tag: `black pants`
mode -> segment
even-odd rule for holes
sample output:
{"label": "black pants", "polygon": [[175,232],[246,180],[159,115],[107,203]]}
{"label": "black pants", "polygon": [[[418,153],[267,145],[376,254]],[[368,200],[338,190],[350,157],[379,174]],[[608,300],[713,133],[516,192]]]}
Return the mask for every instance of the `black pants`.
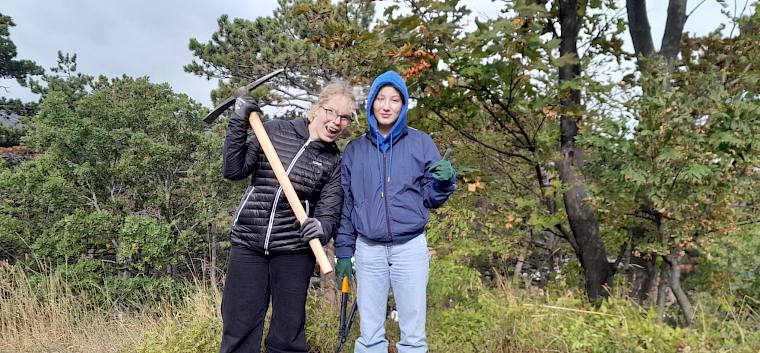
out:
{"label": "black pants", "polygon": [[260,353],[265,317],[270,299],[272,303],[272,316],[265,345],[267,353],[285,353],[308,352],[305,334],[305,309],[308,285],[315,266],[314,256],[310,253],[266,255],[258,254],[248,249],[233,246],[230,251],[230,256],[222,302],[223,334],[220,353]]}

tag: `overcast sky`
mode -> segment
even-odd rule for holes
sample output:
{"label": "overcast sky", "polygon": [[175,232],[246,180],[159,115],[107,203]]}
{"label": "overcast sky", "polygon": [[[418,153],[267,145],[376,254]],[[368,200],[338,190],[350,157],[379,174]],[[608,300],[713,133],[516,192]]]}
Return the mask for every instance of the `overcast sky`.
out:
{"label": "overcast sky", "polygon": [[[277,5],[275,0],[251,0],[247,1],[221,0],[126,0],[118,1],[96,0],[1,0],[0,13],[11,16],[17,26],[10,29],[10,38],[18,48],[18,59],[31,59],[46,69],[55,65],[58,51],[77,54],[78,70],[87,74],[114,77],[124,74],[136,77],[148,75],[153,82],[168,82],[176,92],[183,92],[207,106],[211,105],[209,93],[217,83],[182,71],[182,67],[193,60],[188,44],[191,37],[206,43],[217,28],[216,22],[221,14],[251,19],[261,16],[271,16]],[[707,0],[687,21],[686,30],[699,34],[706,34],[725,21],[715,0]],[[658,48],[665,21],[667,0],[649,0],[648,7],[655,43]],[[0,86],[9,87],[6,92],[0,89],[0,95],[27,101],[37,99],[28,89],[18,86],[14,80],[0,80]],[[481,18],[498,15],[498,6],[487,0],[463,1]],[[702,1],[691,0],[689,10]],[[737,1],[740,11],[746,0]],[[382,6],[390,1],[378,1]]]}

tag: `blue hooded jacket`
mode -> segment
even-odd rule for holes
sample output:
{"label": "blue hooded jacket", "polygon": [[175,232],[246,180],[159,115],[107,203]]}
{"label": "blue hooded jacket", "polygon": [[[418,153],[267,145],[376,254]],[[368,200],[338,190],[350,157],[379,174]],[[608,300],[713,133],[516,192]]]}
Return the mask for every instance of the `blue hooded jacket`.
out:
{"label": "blue hooded jacket", "polygon": [[[367,133],[351,141],[345,149],[341,165],[341,182],[344,193],[344,201],[339,229],[336,240],[336,257],[341,258],[351,257],[354,253],[356,238],[360,236],[376,242],[391,243],[403,243],[423,233],[429,217],[428,208],[436,208],[442,205],[456,188],[455,179],[440,181],[434,178],[426,167],[442,158],[430,136],[425,133],[406,126],[409,98],[405,82],[399,74],[393,71],[388,71],[377,77],[371,87],[366,107],[369,129]],[[387,136],[383,136],[377,129],[377,121],[372,110],[373,103],[379,90],[386,85],[394,86],[403,95],[403,105],[398,118]]]}

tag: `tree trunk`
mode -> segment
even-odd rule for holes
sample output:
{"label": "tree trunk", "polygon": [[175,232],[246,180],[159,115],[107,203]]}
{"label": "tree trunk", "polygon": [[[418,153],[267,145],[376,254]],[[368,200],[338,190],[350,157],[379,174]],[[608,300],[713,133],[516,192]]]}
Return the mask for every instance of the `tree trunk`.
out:
{"label": "tree trunk", "polygon": [[211,286],[215,289],[218,288],[217,267],[217,241],[216,234],[214,231],[213,222],[209,222],[208,226],[209,238],[210,255],[209,268],[209,277]]}
{"label": "tree trunk", "polygon": [[628,278],[629,286],[628,290],[629,296],[635,300],[637,304],[642,305],[648,302],[654,303],[654,295],[656,288],[657,269],[656,262],[657,254],[650,252],[637,255],[634,252],[635,245],[645,237],[647,231],[642,227],[635,227],[630,230],[630,236],[632,245],[627,258],[629,265],[624,266],[628,271]]}
{"label": "tree trunk", "polygon": [[656,310],[657,316],[661,321],[664,317],[664,312],[665,302],[667,294],[666,292],[668,279],[667,263],[664,260],[661,265],[660,270],[659,280],[657,293]]}
{"label": "tree trunk", "polygon": [[[636,54],[642,57],[648,57],[657,54],[654,49],[651,31],[646,10],[646,0],[627,0],[626,3],[629,26],[629,30]],[[674,59],[677,55],[680,48],[680,43],[686,20],[686,10],[687,0],[670,0],[667,12],[666,26],[663,35],[661,49],[659,54],[669,60]]]}
{"label": "tree trunk", "polygon": [[667,257],[670,270],[669,275],[669,285],[680,307],[688,326],[693,327],[695,314],[688,297],[681,286],[680,250],[678,244],[673,244],[671,247],[670,253]]}
{"label": "tree trunk", "polygon": [[[612,286],[612,270],[608,262],[605,247],[600,235],[598,221],[592,209],[584,203],[587,197],[585,182],[580,172],[583,165],[583,152],[575,143],[575,139],[578,134],[577,116],[572,115],[571,110],[581,104],[581,92],[575,88],[560,93],[560,104],[563,109],[561,120],[561,155],[558,167],[562,183],[569,186],[569,190],[563,193],[564,203],[571,229],[578,246],[576,252],[584,271],[586,293],[592,302],[605,298],[609,295],[607,288]],[[577,40],[580,27],[578,14],[580,10],[578,0],[561,0],[560,5],[561,40],[560,55],[570,55],[580,59],[577,50]],[[580,77],[581,67],[579,62],[565,65],[559,68],[559,85]]]}
{"label": "tree trunk", "polygon": [[645,276],[640,289],[638,293],[638,298],[640,305],[652,300],[650,296],[654,292],[654,288],[657,282],[655,281],[657,273],[656,258],[656,254],[650,254],[650,259],[646,259],[643,261],[645,272]]}
{"label": "tree trunk", "polygon": [[652,55],[655,51],[651,33],[651,29],[646,11],[646,0],[628,0],[626,3],[629,26],[629,31],[636,54],[646,57]]}
{"label": "tree trunk", "polygon": [[514,271],[513,276],[513,282],[516,284],[520,283],[520,282],[522,278],[522,270],[526,256],[527,256],[527,250],[528,252],[527,246],[525,246],[521,248]]}
{"label": "tree trunk", "polygon": [[665,30],[663,36],[660,52],[662,56],[669,60],[672,60],[676,58],[680,48],[681,40],[686,20],[686,10],[687,0],[670,0],[667,12],[668,13]]}

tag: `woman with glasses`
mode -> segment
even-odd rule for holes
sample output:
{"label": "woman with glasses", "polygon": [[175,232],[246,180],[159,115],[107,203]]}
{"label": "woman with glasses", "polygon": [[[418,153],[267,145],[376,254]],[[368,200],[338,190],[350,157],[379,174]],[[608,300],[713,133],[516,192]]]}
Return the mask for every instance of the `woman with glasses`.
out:
{"label": "woman with glasses", "polygon": [[223,332],[221,352],[260,352],[265,318],[271,300],[272,313],[265,345],[267,352],[308,352],[305,334],[305,307],[309,282],[315,266],[315,259],[308,245],[309,239],[318,238],[325,245],[334,234],[338,227],[343,198],[340,182],[340,153],[335,141],[352,121],[356,103],[351,88],[344,83],[332,83],[325,87],[308,113],[308,118],[267,121],[264,126],[308,215],[303,224],[299,224],[255,136],[249,132],[248,116],[252,112],[262,112],[250,97],[238,98],[228,127],[223,149],[223,172],[227,179],[238,180],[250,177],[250,182],[233,217],[230,254],[222,303]]}
{"label": "woman with glasses", "polygon": [[370,89],[366,107],[369,131],[349,143],[344,152],[341,169],[344,200],[341,222],[336,239],[336,273],[339,279],[351,276],[351,256],[355,257],[358,307],[360,322],[360,336],[355,343],[355,353],[388,353],[388,341],[385,337],[385,320],[389,289],[393,289],[401,335],[400,340],[396,345],[397,353],[427,352],[427,345],[425,332],[426,310],[426,292],[430,257],[424,232],[429,217],[428,208],[440,207],[455,190],[455,170],[446,158],[442,159],[432,139],[428,134],[406,126],[409,97],[405,82],[395,71],[389,71],[377,77]]}

